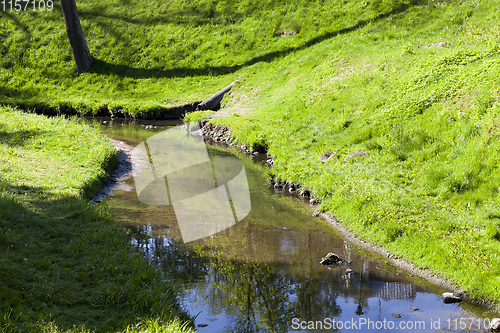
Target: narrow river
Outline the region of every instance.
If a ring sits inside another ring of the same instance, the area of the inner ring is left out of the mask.
[[[359,248],[345,239],[325,221],[312,217],[312,208],[302,200],[277,194],[265,184],[264,176],[267,167],[233,151],[207,146],[208,155],[211,160],[225,158],[238,158],[243,163],[250,195],[251,208],[245,217],[230,227],[210,236],[184,243],[185,236],[172,205],[152,205],[139,202],[133,177],[127,181],[124,190],[117,190],[106,200],[131,236],[131,242],[155,264],[163,269],[165,279],[174,280],[182,286],[181,301],[190,314],[196,317],[195,323],[199,332],[321,332],[325,331],[396,332],[486,332],[488,320],[498,315],[476,305],[464,302],[459,304],[444,304],[440,296],[445,290],[412,276],[387,262],[384,258]],[[151,130],[145,129],[145,124],[126,124],[108,120],[102,127],[107,135],[135,147],[154,135],[164,132],[175,124],[166,122],[147,123],[158,127]],[[343,265],[321,266],[318,261],[329,252],[337,253],[344,261]]]

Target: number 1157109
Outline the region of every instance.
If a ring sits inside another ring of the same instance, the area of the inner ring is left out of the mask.
[[[36,11],[43,11],[45,10],[52,11],[53,7],[53,0],[0,0],[0,9],[3,11],[27,11],[31,10]]]

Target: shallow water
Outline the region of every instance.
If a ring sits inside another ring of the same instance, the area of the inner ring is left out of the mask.
[[[116,191],[107,201],[131,236],[132,243],[154,263],[162,267],[166,279],[177,281],[183,288],[181,302],[192,316],[197,316],[195,322],[200,332],[307,332],[338,331],[419,332],[454,331],[486,332],[488,320],[499,315],[478,306],[464,302],[460,304],[444,304],[439,295],[445,290],[409,274],[390,264],[382,257],[359,248],[345,239],[325,221],[311,217],[312,208],[300,199],[280,195],[269,189],[264,180],[265,166],[235,152],[207,146],[209,158],[239,158],[243,163],[250,192],[251,210],[247,216],[229,228],[210,236],[185,244],[173,205],[155,206],[139,202],[135,191]],[[121,124],[107,120],[107,124],[102,126],[108,136],[136,146],[148,138],[169,128],[173,123],[152,123],[159,128],[145,131],[143,124]],[[329,252],[337,253],[346,263],[339,266],[321,266],[318,261]],[[134,179],[128,179],[127,183],[134,188]],[[346,275],[348,267],[354,272]]]

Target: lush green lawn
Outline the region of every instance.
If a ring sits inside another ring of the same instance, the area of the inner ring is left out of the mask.
[[[499,4],[496,0],[446,0],[286,1],[156,1],[78,1],[80,16],[90,49],[96,60],[92,73],[77,75],[66,38],[62,16],[56,2],[53,12],[0,13],[0,103],[86,113],[102,110],[144,113],[201,100],[234,80],[239,79],[225,103],[237,114],[217,121],[230,125],[239,141],[255,147],[264,145],[275,158],[271,176],[300,183],[313,191],[322,201],[322,208],[330,211],[360,235],[419,265],[448,277],[475,297],[488,299],[498,304],[500,297],[500,258],[499,160],[500,60]],[[325,163],[317,161],[322,152],[336,150],[339,156]],[[344,156],[355,151],[367,151],[367,156],[344,162]],[[444,40],[451,44],[443,47],[424,47]]]
[[[37,327],[52,331],[70,331],[86,332],[89,328],[104,331],[123,331],[129,325],[132,332],[147,331],[147,327],[167,332],[180,330],[178,320],[187,321],[188,317],[180,308],[175,296],[175,287],[162,281],[161,272],[149,265],[143,256],[130,250],[125,232],[116,224],[105,207],[90,205],[83,197],[92,196],[106,178],[106,171],[115,165],[115,149],[99,130],[74,120],[37,116],[1,106],[0,111],[0,242],[0,332],[22,331],[33,332]],[[165,324],[154,320],[161,317]],[[142,328],[134,326],[143,321]]]

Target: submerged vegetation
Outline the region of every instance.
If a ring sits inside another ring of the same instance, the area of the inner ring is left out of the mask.
[[[494,0],[394,0],[261,1],[107,1],[78,1],[81,22],[95,63],[92,72],[78,75],[73,64],[59,5],[55,2],[53,12],[4,12],[0,13],[0,103],[28,110],[89,114],[101,111],[142,115],[201,100],[233,81],[238,80],[225,99],[223,111],[234,115],[213,121],[228,125],[239,143],[266,148],[275,161],[269,176],[303,185],[321,201],[320,209],[329,211],[360,236],[386,247],[390,252],[452,280],[472,297],[489,300],[498,307],[500,298],[500,194],[499,156],[500,142],[500,42],[498,1]],[[103,209],[85,205],[78,195],[90,192],[102,177],[106,158],[111,157],[110,145],[103,141],[104,150],[92,150],[94,139],[71,141],[59,148],[49,130],[18,129],[16,135],[2,139],[2,197],[4,204],[32,217],[41,235],[54,238],[45,225],[62,228],[57,243],[72,254],[82,241],[78,236],[71,244],[73,232],[87,232],[97,247],[99,234],[116,230]],[[136,304],[127,295],[111,293],[109,298],[93,300],[92,296],[71,297],[60,304],[50,303],[37,293],[37,276],[22,273],[24,280],[13,279],[13,288],[23,308],[18,311],[9,301],[2,305],[2,311],[13,309],[10,316],[0,319],[1,327],[29,318],[32,323],[44,314],[95,304],[120,313],[116,323],[128,323],[118,304]],[[4,265],[16,275],[21,264],[37,267],[48,281],[65,278],[65,264],[75,268],[93,262],[69,257],[52,264],[49,247],[43,245],[45,238],[35,239],[43,250],[25,255],[29,243],[6,231],[13,228],[3,224],[1,238],[19,250],[2,254],[16,256],[16,266]],[[116,268],[104,266],[102,279],[136,276],[135,284],[152,287],[148,301],[160,305],[155,283],[143,282],[139,272],[129,265],[122,274],[105,275]],[[48,146],[46,140],[55,146],[43,156],[54,156],[41,162],[50,172],[39,172],[36,166],[19,168],[16,160],[35,163],[41,148]],[[13,130],[16,123],[5,115],[19,115],[4,108],[2,134]],[[112,326],[98,312],[85,314],[94,325]],[[319,155],[332,150],[339,153],[327,162],[318,161]],[[86,269],[75,283],[96,282],[100,277],[88,278]],[[5,220],[17,221],[19,230],[29,221],[15,214]],[[122,263],[138,260],[123,247]],[[343,161],[348,153],[365,151],[368,155]],[[72,288],[56,289],[68,282],[55,280],[52,293]],[[185,120],[202,119],[208,114],[192,113]],[[98,257],[102,265],[107,252],[105,243]],[[157,281],[154,269],[143,279]],[[38,303],[29,303],[24,297],[31,294]],[[68,177],[56,177],[67,166]],[[95,156],[95,160],[81,159],[77,156]],[[65,128],[62,120],[53,128]],[[112,281],[102,287],[114,289]]]

